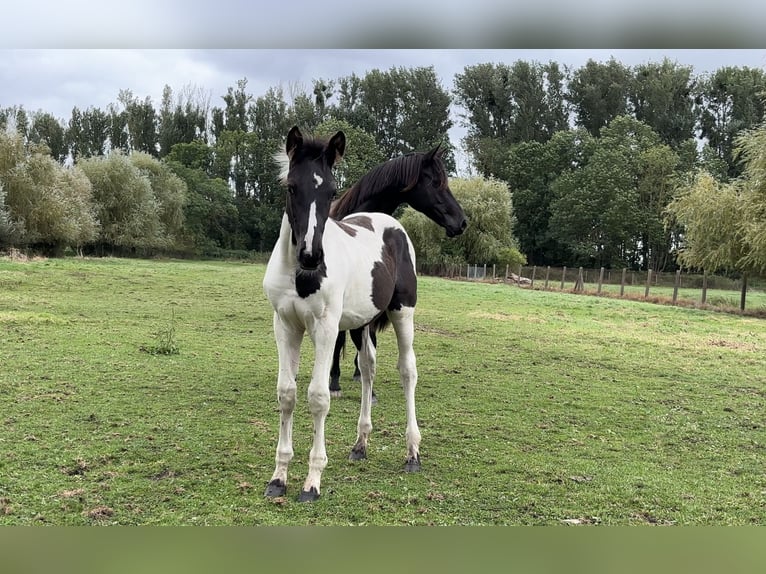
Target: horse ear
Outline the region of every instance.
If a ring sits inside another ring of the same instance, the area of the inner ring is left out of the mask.
[[[345,151],[346,139],[343,131],[339,131],[328,141],[327,150],[328,160],[331,166],[335,164],[342,159]]]
[[[426,154],[426,161],[432,161],[436,157],[442,158],[441,157],[444,151],[445,150],[441,147],[441,143],[440,143]]]
[[[303,137],[298,127],[294,126],[289,132],[287,136],[286,145],[286,153],[291,159],[296,149],[300,147],[303,143]]]

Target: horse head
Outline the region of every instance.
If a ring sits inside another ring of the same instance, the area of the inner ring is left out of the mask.
[[[445,229],[447,236],[452,237],[462,234],[467,226],[467,221],[464,211],[453,195],[449,187],[448,175],[442,159],[443,148],[439,145],[428,152],[419,154],[421,163],[417,178],[404,192],[407,193],[407,202],[415,209],[423,213]]]
[[[293,244],[297,247],[298,263],[301,271],[315,271],[325,263],[322,242],[326,222],[329,216],[330,206],[337,189],[332,169],[336,162],[342,158],[346,142],[344,133],[340,131],[327,140],[318,138],[304,137],[297,126],[289,131],[286,142],[286,152],[289,159],[288,169],[285,179],[287,190],[286,212],[292,231]]]

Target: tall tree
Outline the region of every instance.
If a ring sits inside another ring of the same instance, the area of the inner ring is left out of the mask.
[[[693,93],[695,86],[691,66],[682,66],[666,58],[660,63],[650,63],[639,65],[634,68],[634,75],[629,94],[635,118],[650,126],[662,139],[667,144],[677,150],[682,144],[693,138],[696,120]]]
[[[178,143],[189,143],[196,140],[207,141],[208,102],[202,91],[189,86],[174,98],[173,90],[167,84],[164,88],[158,118],[158,130],[159,156],[163,157],[168,154],[174,145]]]
[[[587,129],[593,136],[598,137],[602,128],[617,116],[626,114],[629,110],[628,96],[630,92],[632,80],[632,74],[630,69],[612,57],[606,64],[589,59],[585,66],[575,70],[569,83],[567,95],[575,113],[575,123]]]
[[[741,133],[735,141],[735,158],[742,160],[743,167],[744,207],[747,216],[740,221],[746,252],[743,263],[758,273],[766,273],[766,115],[763,121],[755,128]]]
[[[126,117],[129,149],[146,153],[158,157],[157,115],[150,97],[146,97],[142,102],[129,90],[119,90],[118,101],[122,104]]]
[[[734,141],[737,135],[744,130],[756,127],[764,115],[764,96],[766,92],[766,73],[761,69],[745,67],[733,67],[729,66],[718,69],[711,75],[703,76],[699,82],[699,88],[695,101],[698,109],[699,125],[702,137],[707,139],[710,145],[729,166],[729,177],[736,177],[742,173],[743,167],[735,162],[733,155]]]
[[[455,87],[454,91],[456,102],[465,109],[464,124],[469,130],[464,142],[479,172],[485,176],[505,177],[502,171],[508,146],[522,142],[533,141],[545,142],[557,131],[566,126],[567,108],[562,93],[563,75],[556,64],[543,65],[519,60],[510,66],[503,64],[482,64],[466,67],[463,73],[455,75]]]
[[[29,136],[30,143],[46,145],[53,159],[59,162],[63,162],[68,155],[68,151],[65,140],[65,128],[57,119],[47,112],[39,112],[33,115]]]
[[[433,67],[404,68],[400,67],[383,71],[375,69],[360,77],[353,74],[338,81],[338,102],[330,110],[330,115],[336,119],[343,120],[371,134],[387,159],[413,151],[424,151],[442,142],[448,150],[444,157],[447,168],[454,171],[454,155],[450,147],[448,133],[453,124],[449,114],[450,96],[441,85]]]
[[[84,112],[74,106],[66,131],[66,143],[75,162],[82,157],[90,157],[96,155],[101,155],[105,153],[106,145],[110,138],[111,124],[110,118],[99,108],[88,107]]]
[[[552,186],[558,177],[565,173],[582,168],[587,162],[594,149],[595,141],[583,127],[575,130],[558,131],[548,142],[523,142],[512,146],[509,150],[504,171],[510,188],[516,222],[514,230],[519,242],[519,247],[531,263],[538,265],[564,265],[573,257],[567,244],[559,241],[553,236],[550,229],[551,207],[554,197]]]
[[[593,266],[624,266],[659,269],[666,264],[670,238],[665,233],[662,224],[663,210],[670,198],[670,184],[678,158],[651,128],[629,116],[619,116],[602,129],[592,156],[582,168],[564,173],[552,184],[556,195],[551,205],[550,229],[553,237],[570,246],[580,257],[578,264]]]

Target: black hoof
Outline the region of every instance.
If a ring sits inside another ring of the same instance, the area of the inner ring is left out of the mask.
[[[339,390],[335,391],[331,390],[330,392],[331,398],[341,398],[342,396],[342,392]]]
[[[419,458],[415,457],[407,459],[405,463],[404,468],[405,472],[419,472],[421,468]]]
[[[271,498],[284,496],[286,493],[286,484],[279,479],[275,479],[268,483],[265,493],[265,496]]]
[[[359,370],[357,370],[353,375],[353,380],[358,382],[361,381],[361,374]]]
[[[357,447],[355,446],[352,450],[349,456],[349,460],[362,460],[367,458],[366,453],[366,447]]]
[[[341,390],[341,387],[339,381],[339,377],[333,376],[331,376],[329,387],[329,388],[332,394],[332,392],[338,392],[338,394]]]
[[[320,494],[317,492],[316,488],[312,487],[309,491],[301,491],[298,500],[300,502],[314,502],[320,498]]]

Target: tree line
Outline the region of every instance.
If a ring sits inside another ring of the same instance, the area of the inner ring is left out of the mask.
[[[487,63],[464,67],[446,90],[432,67],[394,68],[333,79],[315,79],[310,89],[294,85],[272,88],[257,97],[249,92],[246,78],[229,87],[216,106],[204,89],[188,86],[176,93],[166,85],[159,106],[124,89],[106,109],[75,107],[66,121],[42,110],[30,112],[19,105],[0,109],[0,247],[13,244],[57,251],[68,248],[113,252],[141,252],[164,249],[209,254],[230,250],[268,251],[276,240],[284,202],[272,156],[293,124],[322,135],[343,128],[349,138],[348,154],[337,175],[343,189],[375,164],[410,151],[428,149],[440,142],[447,147],[446,163],[454,175],[455,155],[447,134],[453,126],[450,109],[458,105],[467,134],[461,143],[470,158],[474,189],[495,190],[495,181],[503,185],[510,206],[497,209],[497,241],[463,241],[460,248],[436,242],[433,232],[415,232],[425,238],[418,251],[434,258],[467,256],[465,249],[488,249],[482,260],[498,259],[503,249],[518,248],[531,264],[669,269],[679,264],[689,222],[670,211],[702,172],[710,177],[707,190],[743,188],[739,183],[750,176],[742,136],[762,126],[766,77],[762,69],[727,66],[707,75],[668,60],[629,67],[613,59],[606,62],[591,61],[574,71],[553,62]]]

